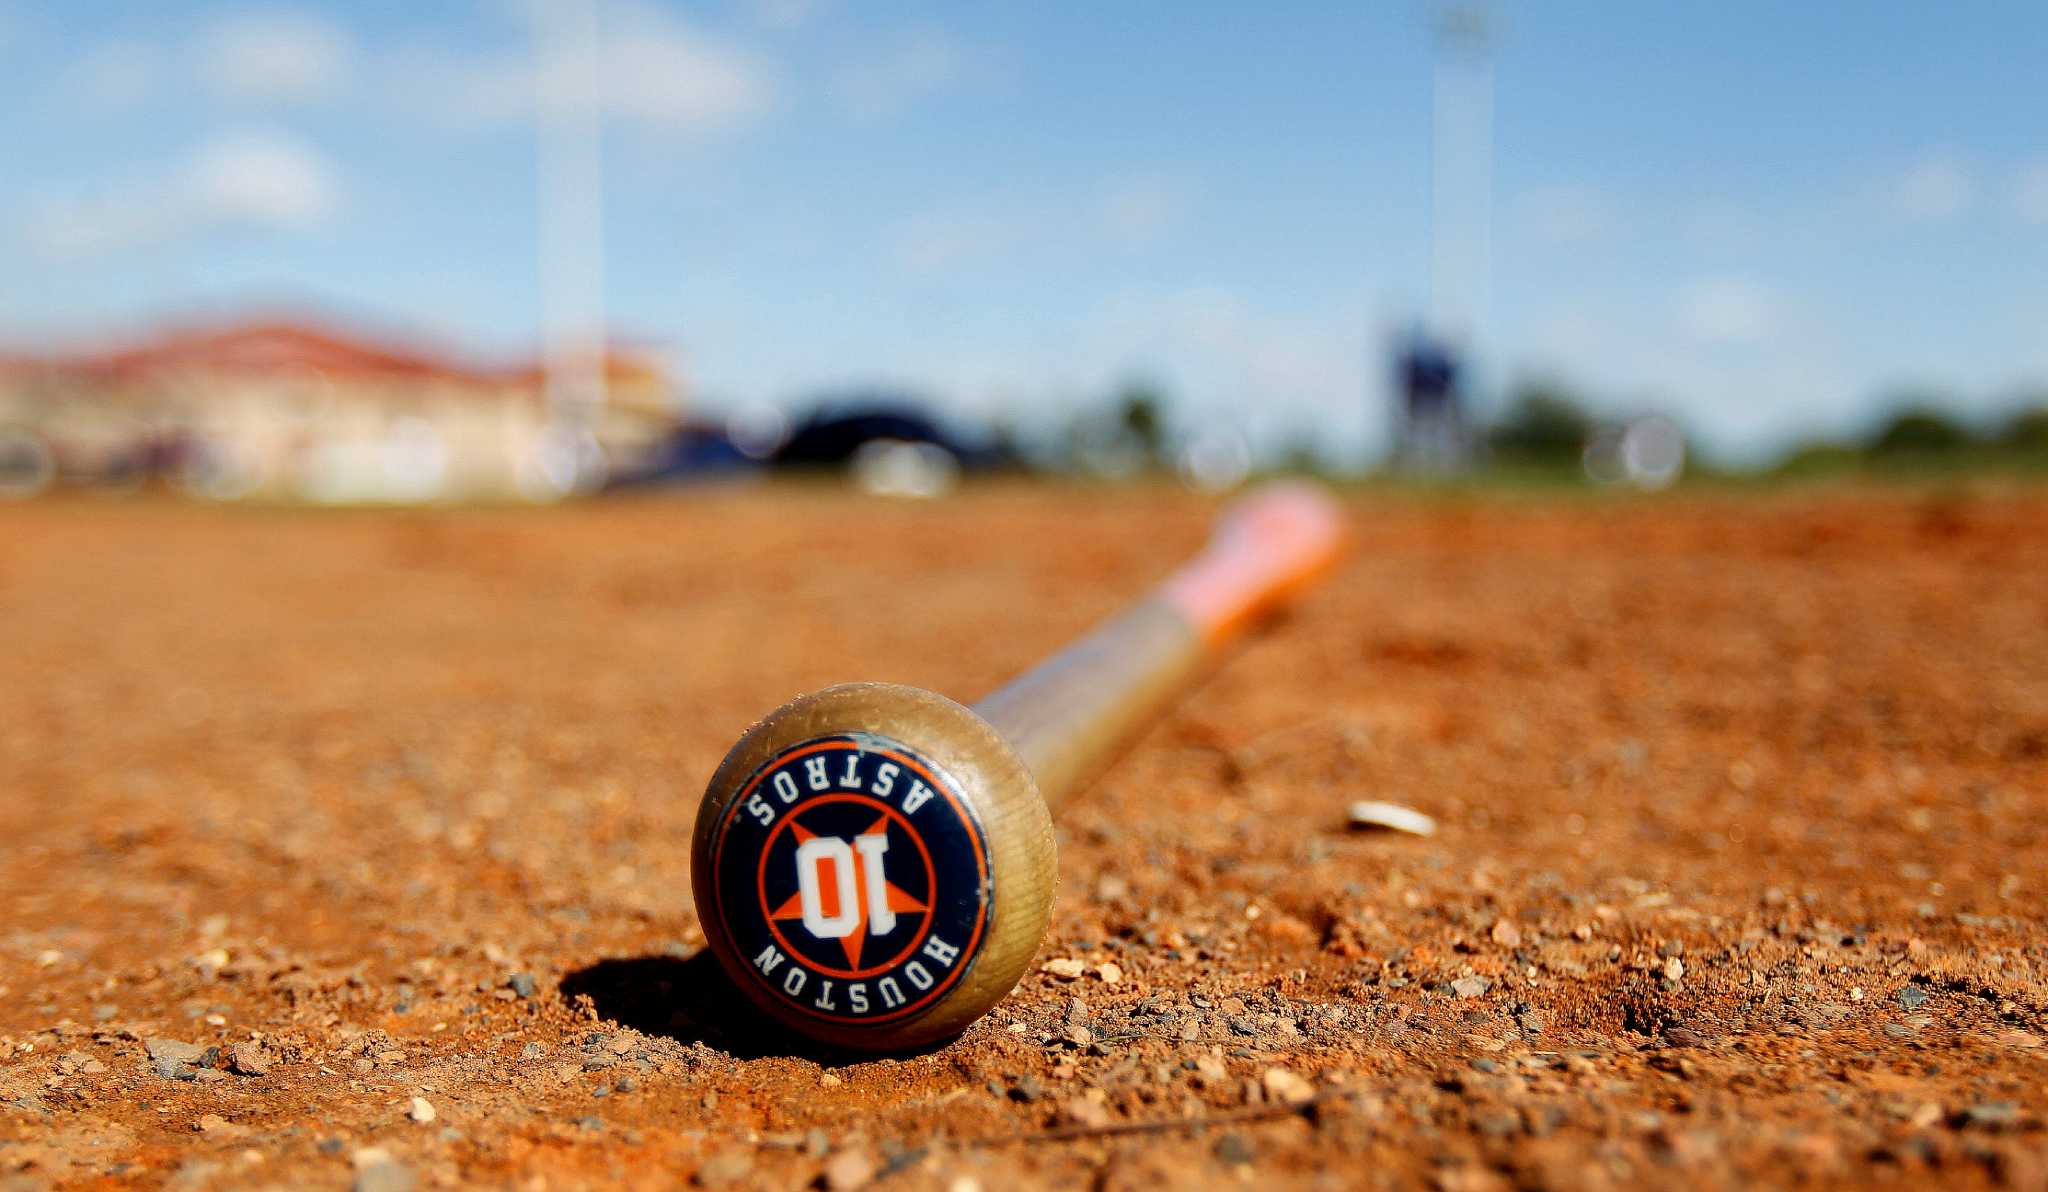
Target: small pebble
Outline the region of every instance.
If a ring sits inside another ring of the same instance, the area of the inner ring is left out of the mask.
[[[182,1063],[195,1066],[201,1065],[207,1061],[209,1049],[200,1045],[164,1038],[149,1038],[144,1041],[145,1050],[152,1060],[170,1059]]]
[[[1900,990],[1897,999],[1901,1007],[1909,1012],[1918,1010],[1928,999],[1928,993],[1918,985],[1908,985]]]
[[[1483,976],[1473,975],[1454,980],[1450,983],[1452,992],[1458,997],[1468,999],[1484,995],[1491,987],[1491,981]]]
[[[1067,1122],[1086,1129],[1099,1129],[1109,1124],[1110,1115],[1105,1104],[1096,1097],[1086,1095],[1067,1100],[1062,1107],[1062,1115]]]
[[[1262,1077],[1262,1084],[1268,1098],[1285,1104],[1295,1105],[1304,1104],[1314,1098],[1314,1089],[1308,1081],[1284,1067],[1275,1066],[1266,1070]]]
[[[1251,1163],[1254,1157],[1254,1152],[1250,1143],[1243,1135],[1235,1133],[1226,1133],[1219,1138],[1214,1147],[1214,1153],[1219,1160],[1229,1165],[1243,1165]]]
[[[168,1080],[188,1081],[194,1079],[194,1071],[189,1065],[169,1057],[155,1057],[151,1062],[156,1073],[161,1077]]]
[[[1074,980],[1080,978],[1086,972],[1086,965],[1081,960],[1069,958],[1056,958],[1046,961],[1040,971],[1061,980]]]
[[[267,1051],[261,1044],[253,1042],[242,1042],[230,1046],[225,1053],[225,1061],[229,1070],[237,1074],[247,1076],[259,1076],[268,1074],[272,1061]]]
[[[419,1123],[429,1123],[436,1120],[437,1112],[434,1106],[424,1098],[419,1096],[413,1096],[410,1100],[410,1104],[407,1116],[413,1121]]]

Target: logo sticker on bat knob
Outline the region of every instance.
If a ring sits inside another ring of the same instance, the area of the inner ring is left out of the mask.
[[[988,930],[990,877],[986,838],[970,807],[945,774],[896,741],[871,735],[851,734],[810,740],[788,748],[753,775],[729,808],[714,847],[717,912],[752,979],[783,1005],[809,1017],[846,1025],[895,1023],[927,1008],[966,974]]]

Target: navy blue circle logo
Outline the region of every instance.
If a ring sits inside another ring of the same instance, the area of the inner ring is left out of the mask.
[[[894,740],[868,734],[849,734],[812,739],[790,747],[756,772],[730,806],[714,844],[716,911],[751,978],[787,1008],[843,1026],[896,1022],[927,1008],[966,973],[988,931],[991,880],[985,836],[970,807],[942,772]]]

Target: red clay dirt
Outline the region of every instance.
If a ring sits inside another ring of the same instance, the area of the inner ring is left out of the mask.
[[[1295,615],[1242,648],[1063,815],[1059,907],[1040,962],[1056,961],[959,1040],[918,1056],[818,1056],[750,1020],[702,956],[686,874],[694,807],[707,775],[745,724],[799,690],[865,677],[975,698],[1139,593],[1200,542],[1215,502],[1162,490],[987,489],[928,506],[869,503],[824,488],[768,487],[521,512],[217,511],[153,501],[60,500],[0,509],[0,916],[0,1177],[22,1185],[671,1187],[841,1187],[1500,1186],[2048,1184],[2048,877],[2048,493],[2030,488],[1689,494],[1650,499],[1347,496],[1357,549]],[[1400,801],[1442,824],[1429,839],[1347,830],[1347,803]]]

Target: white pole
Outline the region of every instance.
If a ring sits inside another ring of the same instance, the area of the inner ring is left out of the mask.
[[[1485,333],[1491,297],[1493,91],[1490,18],[1484,5],[1467,5],[1444,9],[1437,19],[1432,127],[1430,319],[1433,333],[1461,340],[1469,353],[1476,350]]]
[[[607,399],[602,159],[602,106],[597,0],[542,0],[534,5],[538,63],[539,248],[546,402],[557,432],[582,440],[599,416]]]

